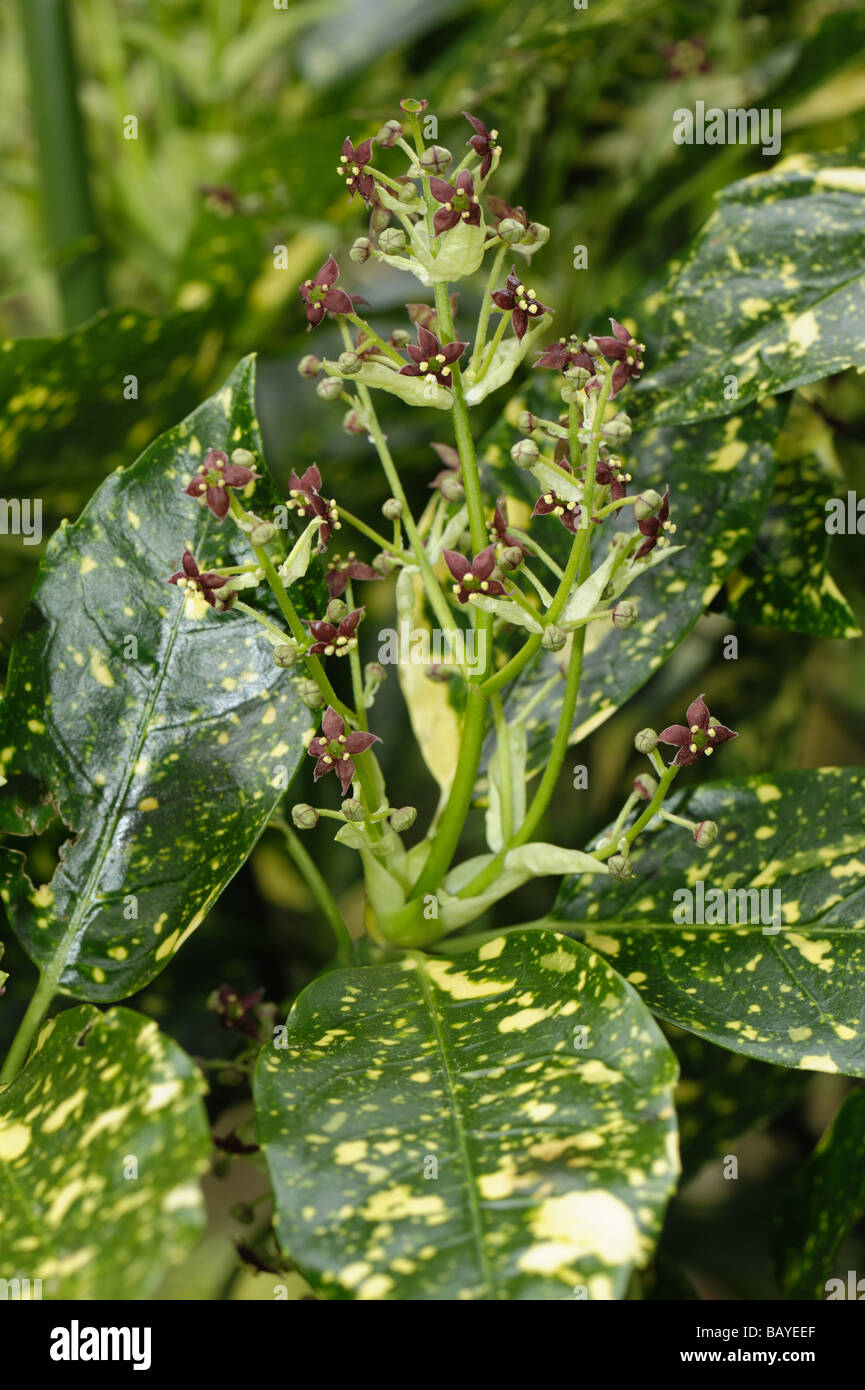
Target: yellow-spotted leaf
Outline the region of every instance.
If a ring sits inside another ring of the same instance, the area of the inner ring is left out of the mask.
[[[294,674],[277,669],[261,625],[238,610],[189,616],[182,591],[167,582],[188,546],[203,569],[250,560],[245,538],[230,518],[222,524],[182,490],[208,448],[245,448],[262,457],[254,406],[254,361],[240,363],[223,389],[157,441],[128,470],[118,470],[104,482],[79,520],[52,536],[13,650],[6,694],[0,712],[0,747],[7,784],[0,792],[0,828],[18,836],[31,835],[58,815],[71,832],[51,882],[36,884],[23,872],[23,855],[7,847],[0,851],[0,885],[17,937],[53,987],[80,999],[117,1000],[142,987],[165,966],[245,860],[304,754],[302,738],[311,718],[297,698]],[[266,475],[255,483],[251,506],[269,516],[279,499]],[[324,604],[309,576],[292,588],[302,606]],[[282,530],[271,546],[279,560],[294,536]]]
[[[633,856],[635,876],[625,884],[571,879],[564,881],[552,914],[563,928],[575,931],[638,988],[653,1013],[731,1050],[784,1066],[865,1076],[865,1032],[862,1025],[865,963],[865,770],[837,767],[714,783],[668,798],[668,809],[692,821],[715,821],[720,831],[710,848],[698,850],[689,831],[671,823],[643,835]]]
[[[261,1052],[255,1084],[258,1137],[264,1147],[276,1200],[279,1241],[319,1295],[328,1299],[401,1300],[621,1298],[632,1268],[647,1264],[679,1165],[671,1092],[676,1076],[675,1058],[636,994],[597,954],[551,930],[509,932],[450,960],[413,954],[398,963],[328,973],[304,990],[289,1016],[285,1034]]]
[[[156,1023],[127,1009],[100,1010],[85,1004],[65,1011],[43,1027],[28,1065],[11,1084],[0,1091],[0,1265],[6,1278],[41,1280],[43,1299],[145,1299],[153,1296],[165,1272],[183,1259],[204,1228],[204,1209],[198,1178],[207,1166],[210,1143],[201,1074],[181,1048],[158,1030]]]

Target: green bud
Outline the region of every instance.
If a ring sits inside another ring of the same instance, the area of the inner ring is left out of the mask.
[[[460,501],[464,498],[465,492],[464,486],[460,478],[455,476],[443,478],[440,488],[442,496],[449,502],[456,502]]]
[[[394,119],[390,119],[382,126],[374,138],[374,143],[385,148],[391,148],[402,135],[402,127],[399,121]]]
[[[404,111],[411,114],[418,114],[424,111],[428,105],[428,101],[424,99],[405,98],[400,101],[400,108]]]
[[[253,546],[260,547],[266,545],[278,535],[279,529],[274,523],[258,518],[249,531],[249,539]]]
[[[330,401],[338,398],[341,394],[344,388],[341,378],[328,376],[318,382],[316,388],[317,395],[322,399]]]
[[[292,821],[296,829],[307,830],[315,827],[319,819],[319,813],[314,807],[305,803],[296,803],[291,810]]]
[[[656,779],[647,773],[641,773],[635,779],[633,784],[634,790],[638,792],[645,801],[650,801],[657,790],[658,784]]]
[[[611,612],[612,623],[618,630],[627,630],[637,622],[638,612],[636,605],[630,601],[624,600],[614,606]]]
[[[334,598],[329,601],[326,610],[326,617],[329,622],[338,624],[342,619],[346,617],[349,611],[347,604],[340,598]]]
[[[391,339],[394,347],[399,348],[404,348],[408,343],[412,341],[412,334],[407,330],[399,328],[394,330],[391,335]]]
[[[370,257],[372,249],[372,243],[368,237],[361,236],[355,240],[349,250],[349,258],[355,263],[361,264],[366,262]]]
[[[384,666],[377,662],[368,662],[364,668],[364,676],[367,683],[379,685],[386,680],[387,674]]]
[[[277,667],[284,668],[291,668],[296,664],[299,654],[295,647],[287,644],[281,644],[273,648],[273,658]]]
[[[302,377],[309,378],[314,378],[321,369],[322,364],[321,359],[312,354],[308,354],[302,357],[298,365],[298,372]]]
[[[657,733],[652,729],[647,727],[637,733],[634,739],[634,745],[636,750],[644,754],[649,754],[657,747],[658,739]]]
[[[434,145],[427,148],[419,158],[419,165],[428,174],[439,176],[443,175],[453,160],[453,154],[443,146]]]
[[[561,650],[564,646],[567,640],[567,635],[565,631],[554,623],[545,628],[542,637],[542,647],[553,652]]]
[[[417,818],[417,809],[411,806],[405,806],[392,812],[389,817],[389,822],[392,829],[398,832],[403,832],[411,828],[414,824]]]
[[[398,202],[404,205],[409,206],[416,203],[420,203],[416,187],[413,183],[408,183],[403,185],[398,195]]]
[[[537,427],[537,418],[531,411],[525,410],[519,414],[516,424],[517,429],[524,435],[530,435]]]
[[[395,557],[385,552],[381,552],[373,558],[372,563],[373,568],[384,577],[389,576],[397,566],[398,562]]]
[[[590,357],[596,358],[602,356],[601,351],[596,341],[592,336],[585,340],[584,346],[585,350]]]
[[[639,494],[633,506],[633,513],[636,521],[645,520],[655,515],[662,503],[662,497],[652,488]]]
[[[348,350],[341,353],[337,360],[337,366],[340,372],[344,376],[351,376],[357,374],[361,369],[363,365],[363,361],[360,355],[354,350]]]
[[[388,520],[395,521],[402,517],[404,510],[404,505],[401,500],[394,497],[389,497],[384,503],[381,508],[382,514]]]
[[[611,878],[618,882],[626,882],[634,876],[634,868],[629,858],[622,854],[614,854],[607,861],[607,866]]]
[[[249,1225],[253,1223],[255,1219],[255,1214],[254,1209],[249,1203],[239,1202],[230,1207],[230,1214],[233,1219],[243,1224]]]
[[[505,218],[498,224],[497,233],[501,240],[510,245],[516,245],[526,237],[526,228],[517,219]]]
[[[366,814],[361,802],[354,798],[350,797],[343,800],[340,808],[347,821],[358,822],[365,820]]]
[[[526,231],[526,244],[531,246],[533,251],[537,250],[549,240],[550,234],[550,228],[544,224],[537,222],[530,222]]]
[[[703,848],[707,847],[713,843],[717,838],[718,834],[718,827],[716,823],[712,821],[701,821],[695,827],[693,836],[694,840],[698,847]]]
[[[506,546],[499,554],[497,558],[498,565],[503,571],[508,572],[516,570],[523,562],[523,554],[522,549],[518,546]]]
[[[361,414],[355,409],[349,409],[343,417],[342,427],[343,431],[348,434],[354,436],[360,436],[368,434],[368,429]]]
[[[255,455],[247,449],[243,448],[236,448],[231,455],[231,463],[240,466],[248,468],[254,468],[256,461]]]
[[[537,462],[540,456],[540,451],[536,443],[532,439],[524,438],[516,443],[510,450],[510,456],[517,466],[526,469],[531,469]]]
[[[379,249],[386,254],[395,254],[404,250],[407,244],[406,234],[402,228],[388,227],[381,234],[378,240]]]
[[[300,699],[309,709],[316,709],[322,707],[324,703],[323,697],[315,681],[311,679],[302,679],[297,684],[297,691]]]
[[[568,404],[574,404],[579,400],[582,390],[582,383],[575,380],[569,380],[567,379],[562,381],[560,391],[561,399]]]
[[[377,236],[389,226],[390,220],[390,212],[385,206],[374,206],[370,216],[370,233]]]
[[[630,417],[624,412],[620,412],[611,420],[602,426],[602,435],[604,439],[616,445],[627,443],[633,432]]]

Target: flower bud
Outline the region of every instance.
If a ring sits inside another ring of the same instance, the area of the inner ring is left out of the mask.
[[[405,806],[393,811],[389,817],[389,822],[392,829],[398,832],[403,832],[411,828],[414,824],[417,818],[417,809],[411,806]]]
[[[522,241],[526,235],[526,228],[517,219],[505,218],[498,224],[497,233],[501,240],[510,245],[515,245]]]
[[[530,222],[526,231],[526,246],[531,245],[532,251],[537,250],[549,240],[550,234],[550,228],[544,224],[537,222]]]
[[[340,809],[347,821],[359,822],[364,820],[366,813],[360,801],[355,798],[350,797],[342,801]]]
[[[372,243],[368,237],[362,236],[357,238],[349,249],[349,259],[355,263],[361,264],[366,262],[370,258],[372,247]]]
[[[323,697],[315,681],[311,679],[305,678],[297,682],[297,693],[302,702],[310,709],[320,708],[324,703]]]
[[[230,1207],[230,1214],[233,1219],[243,1224],[249,1225],[255,1221],[255,1212],[253,1207],[249,1203],[239,1202]]]
[[[662,505],[662,498],[655,490],[649,489],[639,494],[633,506],[633,514],[637,521],[646,520],[654,515]]]
[[[592,374],[585,366],[573,364],[569,364],[564,370],[564,375],[569,381],[577,383],[581,388],[591,378]]]
[[[508,572],[516,570],[523,562],[523,552],[520,546],[507,546],[500,552],[497,558],[497,563],[501,570]]]
[[[330,401],[338,398],[344,389],[343,384],[340,378],[328,376],[324,378],[317,383],[316,390],[317,395],[323,399]]]
[[[384,577],[388,577],[397,566],[398,563],[395,557],[388,552],[381,552],[374,557],[371,563],[373,568]]]
[[[361,369],[363,365],[363,361],[360,355],[354,350],[342,351],[337,360],[337,366],[340,372],[344,376],[351,376],[357,374]]]
[[[599,357],[602,355],[598,344],[593,337],[589,337],[585,341],[583,345],[588,355],[593,358]]]
[[[547,650],[555,652],[563,648],[567,640],[567,635],[565,631],[554,623],[545,628],[542,637],[542,647]]]
[[[342,428],[345,433],[355,436],[360,436],[368,434],[368,429],[360,413],[355,409],[351,409],[343,416]]]
[[[394,119],[390,119],[382,126],[374,138],[374,143],[385,148],[391,148],[401,136],[403,132],[400,122]]]
[[[389,226],[390,220],[390,213],[388,209],[381,205],[373,207],[370,217],[370,231],[377,236],[381,233]]]
[[[287,644],[281,644],[273,648],[273,659],[277,667],[284,668],[291,668],[296,664],[299,654],[295,647]]]
[[[261,547],[270,543],[278,534],[279,528],[273,523],[259,518],[249,532],[250,543],[255,547]]]
[[[644,754],[649,754],[657,747],[658,737],[657,732],[650,728],[644,728],[635,735],[634,744],[636,750]]]
[[[298,365],[298,372],[302,377],[309,378],[314,378],[320,370],[322,365],[321,359],[312,354],[308,354],[302,357]]]
[[[604,439],[616,445],[627,443],[633,432],[630,417],[624,412],[620,412],[602,427],[602,435]]]
[[[719,832],[717,824],[712,821],[708,820],[699,822],[695,827],[693,836],[694,840],[698,847],[703,848],[707,847],[713,843],[717,838]]]
[[[412,340],[412,335],[408,330],[397,328],[391,333],[391,341],[393,346],[398,349],[403,348]]]
[[[390,497],[384,503],[381,508],[382,514],[385,518],[392,521],[396,521],[403,515],[404,509],[404,504],[398,498]]]
[[[315,827],[319,819],[319,812],[309,804],[299,803],[293,806],[291,810],[292,821],[295,827],[302,830],[307,830]]]
[[[525,435],[531,434],[537,427],[537,418],[531,411],[525,410],[520,413],[517,419],[516,426],[519,431]]]
[[[650,801],[657,790],[658,784],[656,779],[647,773],[642,773],[633,781],[633,789],[646,801]]]
[[[417,191],[414,184],[410,182],[402,186],[398,196],[398,201],[402,204],[408,206],[420,202]]]
[[[419,157],[419,165],[427,174],[442,176],[453,160],[453,155],[447,148],[437,145],[431,145]]]
[[[334,598],[329,601],[326,610],[326,620],[337,625],[340,621],[347,616],[349,611],[348,606],[341,598]]]
[[[366,685],[372,689],[372,694],[386,680],[387,674],[385,668],[379,662],[368,662],[364,668],[364,677]]]
[[[563,380],[560,389],[561,399],[568,404],[575,404],[579,399],[582,389],[582,383],[575,380]]]
[[[402,228],[388,227],[381,234],[378,241],[379,249],[386,254],[395,254],[405,249],[407,242],[406,234]]]
[[[526,469],[531,469],[537,462],[540,456],[540,451],[536,443],[532,439],[524,438],[516,443],[510,450],[510,456],[517,466]]]
[[[243,448],[236,448],[231,455],[231,463],[235,465],[247,468],[254,468],[256,461],[255,455],[250,450]]]
[[[629,858],[622,854],[614,854],[607,861],[607,866],[611,878],[618,882],[626,882],[634,876],[634,868]]]
[[[626,630],[630,628],[636,623],[638,615],[636,604],[630,601],[624,600],[614,606],[611,612],[612,623],[618,630]]]
[[[448,502],[457,502],[463,500],[465,493],[464,486],[459,476],[455,476],[443,478],[440,489],[442,495]]]

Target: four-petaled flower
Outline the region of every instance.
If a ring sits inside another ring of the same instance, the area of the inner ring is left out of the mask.
[[[645,520],[641,520],[637,523],[639,531],[646,537],[634,555],[634,561],[650,553],[659,543],[662,547],[671,544],[667,532],[675,532],[676,528],[675,524],[669,522],[669,486],[667,484],[661,506],[655,515]]]
[[[616,501],[620,500],[627,495],[626,485],[631,479],[632,474],[623,472],[621,460],[616,456],[610,456],[606,459],[600,458],[596,461],[595,477],[598,484],[610,487],[610,501]]]
[[[335,499],[327,501],[319,495],[322,484],[322,477],[316,465],[311,465],[300,478],[292,469],[289,480],[289,499],[287,505],[290,509],[296,510],[300,518],[304,519],[314,516],[321,518],[323,523],[319,529],[317,551],[325,551],[333,530],[341,527],[338,510]]]
[[[596,371],[596,365],[575,334],[568,339],[561,338],[542,352],[535,363],[535,367],[564,371],[569,367],[582,367],[594,375]]]
[[[547,491],[538,498],[531,514],[533,516],[553,514],[558,517],[561,522],[569,532],[576,535],[579,525],[581,514],[581,509],[577,502],[560,499],[553,491]]]
[[[660,742],[678,747],[678,751],[672,763],[684,767],[697,762],[702,755],[710,756],[716,746],[737,737],[738,733],[729,729],[711,716],[702,694],[690,704],[686,712],[687,725],[671,725],[657,735]]]
[[[237,1028],[255,1042],[261,1041],[259,1026],[253,1014],[256,1005],[260,1003],[266,991],[262,988],[242,996],[231,986],[223,985],[216,994],[213,1006],[219,1017],[220,1026],[225,1029]],[[255,1149],[244,1148],[239,1149],[224,1144],[219,1146],[230,1152],[251,1152]]]
[[[197,498],[221,520],[227,515],[230,503],[227,487],[243,487],[260,476],[255,471],[246,466],[230,463],[227,456],[222,450],[209,449],[192,480],[184,490],[186,494]]]
[[[412,364],[408,364],[401,369],[400,374],[408,376],[432,376],[440,385],[451,387],[451,365],[462,356],[468,344],[461,341],[441,345],[437,336],[418,324],[418,345],[408,344],[406,350],[412,359]]]
[[[315,640],[309,651],[311,655],[344,656],[357,645],[356,629],[366,610],[362,607],[347,614],[337,625],[325,619],[308,621],[310,632]]]
[[[326,309],[338,314],[351,313],[353,306],[352,297],[346,292],[335,287],[335,282],[339,276],[339,268],[332,254],[313,278],[303,282],[299,289],[310,329],[318,326],[324,317]]]
[[[481,180],[485,180],[491,167],[493,156],[501,154],[501,147],[494,144],[498,138],[498,129],[489,130],[483,121],[464,110],[463,114],[476,132],[466,143],[472,148],[481,160],[479,175]]]
[[[435,235],[440,235],[458,225],[461,221],[473,226],[479,226],[481,218],[480,200],[475,193],[473,180],[468,171],[465,170],[457,176],[455,187],[439,177],[431,177],[429,181],[430,190],[436,201],[443,205],[435,213],[433,223]]]
[[[372,175],[363,173],[364,166],[370,162],[372,147],[372,139],[367,139],[355,148],[350,139],[346,138],[343,144],[337,173],[344,177],[352,198],[355,192],[359,192],[365,203],[370,207],[375,191],[375,181]]]
[[[309,756],[317,758],[314,776],[315,782],[331,771],[335,771],[340,782],[344,797],[349,791],[355,773],[353,757],[369,749],[373,744],[382,741],[375,735],[361,731],[354,731],[346,735],[344,719],[329,705],[322,719],[322,734],[312,739],[307,750]]]
[[[496,225],[497,232],[502,221],[514,221],[520,224],[528,234],[529,219],[525,210],[521,206],[513,207],[504,200],[493,195],[487,195],[487,207]]]
[[[471,593],[480,593],[492,596],[504,595],[506,591],[500,580],[491,578],[496,563],[494,546],[490,545],[473,558],[471,562],[458,552],[445,549],[442,553],[444,559],[452,575],[457,582],[452,587],[461,604],[467,603]]]
[[[236,599],[236,595],[233,591],[223,599],[216,592],[226,585],[227,577],[214,572],[200,570],[192,552],[187,549],[182,554],[182,569],[171,576],[168,581],[184,591],[188,602],[193,610],[203,601],[218,612],[226,611]]]
[[[350,580],[377,580],[383,577],[371,566],[358,560],[353,550],[344,558],[339,556],[333,557],[325,576],[325,582],[331,599],[341,597],[345,591]]]
[[[489,528],[491,537],[495,541],[507,547],[517,547],[525,558],[528,551],[519,538],[508,532],[507,499],[503,496],[499,496],[496,501],[494,516]]]
[[[614,336],[603,336],[595,339],[600,350],[605,357],[615,360],[617,364],[613,371],[610,395],[610,399],[614,398],[631,377],[638,379],[644,366],[642,354],[645,350],[645,345],[638,342],[623,325],[611,318]]]
[[[539,301],[534,290],[525,287],[512,264],[503,290],[491,291],[491,297],[498,308],[506,312],[512,311],[512,326],[517,337],[521,341],[527,330],[530,320],[539,318],[552,310]]]

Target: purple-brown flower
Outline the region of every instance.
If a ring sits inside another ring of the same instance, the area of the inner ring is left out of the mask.
[[[322,483],[322,477],[316,465],[311,465],[300,478],[293,469],[290,475],[288,508],[295,510],[299,517],[304,519],[316,516],[322,519],[323,525],[319,528],[317,551],[325,551],[333,529],[340,529],[339,514],[335,499],[326,500],[319,494]]]
[[[610,500],[615,502],[627,496],[626,483],[631,480],[631,474],[623,472],[621,460],[616,456],[610,456],[606,458],[597,459],[595,472],[596,482],[601,485],[610,487]]]
[[[651,552],[658,544],[664,546],[670,544],[669,536],[665,533],[676,531],[675,524],[669,523],[669,486],[667,484],[661,506],[655,515],[645,520],[637,521],[638,529],[646,539],[642,543],[634,555],[634,560],[639,559]]]
[[[461,479],[461,460],[458,452],[453,446],[434,442],[430,446],[436,453],[440,460],[445,466],[428,485],[432,489],[441,490],[442,483],[451,479]]]
[[[505,288],[491,292],[491,296],[497,307],[503,311],[512,313],[512,326],[518,339],[522,341],[530,322],[539,318],[552,310],[539,301],[534,290],[524,286],[513,265],[506,279]]]
[[[504,585],[497,579],[491,578],[496,563],[494,546],[490,545],[473,558],[471,562],[460,553],[446,549],[441,553],[452,575],[457,582],[453,586],[453,590],[461,604],[465,604],[472,593],[480,593],[492,596],[504,595],[506,591]]]
[[[322,719],[322,734],[312,739],[307,751],[308,755],[316,759],[314,778],[315,782],[331,771],[335,771],[340,782],[343,796],[347,795],[354,777],[354,756],[367,750],[375,743],[381,741],[376,735],[361,731],[354,731],[346,735],[344,719],[329,705]]]
[[[331,599],[341,597],[351,580],[378,580],[383,577],[369,565],[356,559],[356,554],[352,551],[344,558],[336,555],[331,561],[325,576],[325,582]]]
[[[610,398],[614,398],[631,377],[638,380],[644,366],[642,354],[645,350],[645,345],[637,342],[623,325],[611,318],[614,336],[603,336],[595,339],[603,355],[608,358],[615,360],[617,364],[613,371]]]
[[[223,450],[209,449],[192,480],[184,490],[186,494],[199,499],[202,504],[207,506],[218,519],[223,520],[228,513],[230,502],[227,487],[243,487],[260,476],[255,471],[244,465],[232,464]]]
[[[338,656],[347,655],[350,650],[357,646],[356,630],[366,610],[362,607],[347,614],[337,625],[325,619],[308,621],[310,632],[315,641],[309,650],[311,655]]]
[[[406,350],[413,361],[401,369],[400,374],[410,376],[433,376],[440,385],[451,387],[451,365],[463,355],[468,343],[459,341],[442,346],[437,336],[419,324],[417,330],[418,338],[417,345],[408,344]]]
[[[473,226],[479,226],[481,218],[480,200],[475,193],[473,180],[468,171],[464,170],[457,178],[455,186],[440,178],[430,177],[429,186],[434,198],[442,205],[435,213],[433,223],[435,235],[440,235],[458,225],[461,221]]]
[[[552,491],[547,491],[538,498],[531,513],[532,517],[542,515],[556,515],[568,531],[575,535],[578,531],[581,514],[581,509],[578,503],[561,499]]]
[[[517,547],[525,558],[528,552],[523,543],[516,537],[508,532],[507,499],[503,496],[499,496],[496,501],[493,519],[489,529],[492,541],[499,543],[506,547]]]
[[[310,329],[318,326],[324,317],[326,309],[338,314],[350,313],[353,307],[352,297],[343,290],[335,288],[335,282],[339,276],[339,267],[331,254],[314,278],[303,282],[299,289]]]
[[[709,756],[718,745],[737,737],[738,733],[729,729],[711,716],[703,694],[690,704],[686,712],[686,725],[670,725],[659,733],[658,741],[675,746],[679,749],[672,763],[681,766],[696,763],[704,755]]]
[[[355,148],[350,139],[346,138],[343,144],[337,173],[344,177],[349,190],[350,198],[354,196],[355,192],[359,192],[365,203],[370,207],[375,191],[375,181],[372,175],[363,173],[364,166],[370,162],[372,147],[372,139],[367,139]]]
[[[191,551],[187,549],[183,552],[181,569],[170,577],[168,582],[176,586],[191,596],[198,595],[219,613],[229,608],[236,598],[236,594],[232,592],[223,599],[219,597],[217,592],[227,584],[227,577],[214,572],[200,570]]]
[[[493,143],[498,140],[498,129],[489,130],[483,121],[464,110],[463,114],[476,132],[466,143],[471,147],[481,160],[479,175],[482,180],[486,179],[492,163],[493,155],[501,153],[501,148]]]
[[[561,338],[542,352],[535,363],[535,367],[564,371],[569,367],[582,367],[594,375],[596,368],[595,362],[586,351],[581,342],[574,334],[567,339]]]

